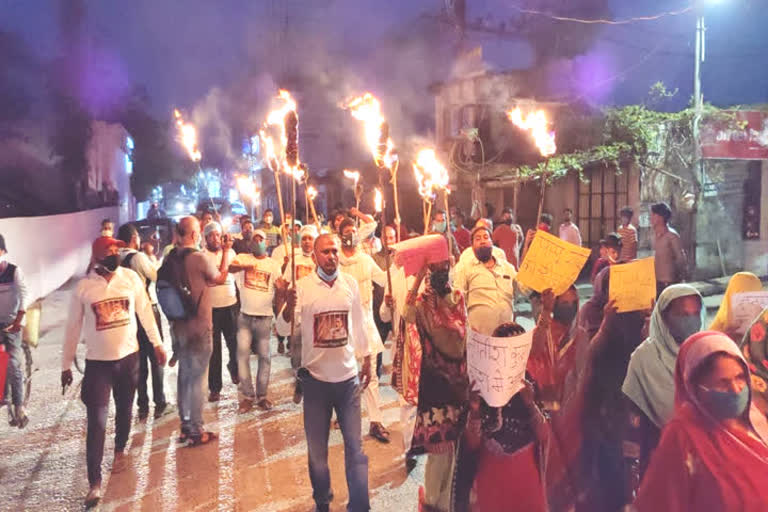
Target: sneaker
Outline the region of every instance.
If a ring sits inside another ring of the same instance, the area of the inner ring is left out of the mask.
[[[249,399],[243,399],[239,401],[238,412],[239,413],[241,414],[246,413],[252,410],[253,408],[253,401]]]
[[[86,510],[95,507],[99,502],[101,498],[100,484],[95,485],[90,487],[90,489],[85,499],[84,503]]]
[[[296,404],[300,404],[302,400],[303,396],[303,392],[302,387],[300,382],[296,382],[294,390],[293,398],[293,402]]]
[[[277,350],[279,354],[284,354],[285,352],[285,345],[283,341],[279,341]]]
[[[209,402],[216,402],[220,401],[220,393],[218,392],[210,392],[208,399]]]
[[[382,443],[386,444],[390,443],[390,434],[388,430],[381,423],[377,422],[371,422],[369,431],[369,435],[376,439],[378,441]]]
[[[112,467],[111,472],[115,474],[122,472],[128,467],[128,457],[124,452],[120,452],[116,451],[114,454],[114,458]]]
[[[257,404],[258,407],[265,411],[268,411],[272,409],[273,405],[270,400],[269,400],[265,397],[259,400]]]

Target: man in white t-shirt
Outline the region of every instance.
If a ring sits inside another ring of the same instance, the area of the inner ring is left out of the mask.
[[[276,287],[281,287],[280,265],[267,255],[267,235],[262,229],[256,229],[250,245],[251,253],[240,253],[233,262],[233,267],[237,267],[238,271],[235,275],[241,303],[237,333],[237,352],[240,398],[238,412],[243,413],[250,411],[255,401],[262,410],[271,410],[272,405],[267,396],[271,367],[270,340],[274,311],[273,306]],[[258,355],[257,385],[254,393],[250,364],[251,348]]]
[[[363,309],[363,327],[368,335],[370,353],[374,357],[385,349],[377,328],[373,313],[373,282],[386,287],[386,272],[379,267],[373,259],[360,248],[358,231],[353,220],[348,218],[340,223],[341,251],[339,258],[339,265],[342,273],[348,274],[355,278],[358,284],[361,302]],[[373,372],[370,385],[366,389],[363,396],[370,422],[369,434],[381,443],[389,443],[390,433],[384,425],[378,386],[378,376]]]
[[[233,383],[239,384],[237,356],[237,298],[234,277],[228,274],[226,281],[220,285],[209,285],[209,292],[212,310],[213,328],[213,351],[211,355],[208,376],[209,402],[219,402],[222,386],[222,349],[221,338],[223,334],[229,354],[229,360],[227,366]],[[210,221],[204,228],[205,247],[201,253],[217,268],[220,266],[223,256],[221,227],[216,221]],[[236,255],[233,249],[228,249],[230,263],[235,260]]]
[[[146,332],[160,366],[165,365],[166,355],[149,298],[141,278],[133,271],[119,266],[118,250],[124,243],[106,236],[96,238],[92,246],[91,271],[77,283],[70,305],[62,353],[62,371],[61,376],[62,392],[73,382],[71,368],[82,332],[86,348],[84,377],[82,383],[81,398],[87,410],[86,457],[90,489],[85,501],[86,508],[95,506],[101,498],[101,465],[103,457],[110,398],[115,400],[115,433],[113,473],[123,470],[128,466],[124,451],[129,438],[132,419],[132,409],[137,383],[139,367],[139,344],[137,340],[137,323],[141,323]]]
[[[301,251],[297,250],[295,255],[296,281],[314,273],[316,267],[312,255],[314,247],[314,242],[318,235],[317,229],[315,225],[309,224],[302,227],[299,233]],[[290,340],[288,345],[292,369],[297,372],[301,365],[302,340],[300,330],[295,330],[293,337]],[[293,400],[296,404],[300,403],[302,395],[301,385],[298,379],[295,384]],[[292,283],[292,275],[291,265],[287,265],[283,273],[283,278],[285,282]]]
[[[573,210],[567,207],[563,212],[564,221],[559,228],[559,238],[567,242],[571,243],[580,247],[582,244],[582,240],[579,228],[572,222],[573,214]]]
[[[288,301],[277,320],[278,329],[284,332],[289,331],[292,318],[303,335],[302,366],[299,373],[304,393],[304,428],[307,442],[309,470],[317,511],[328,511],[332,496],[328,463],[328,444],[332,411],[337,409],[344,445],[345,471],[349,496],[348,511],[366,511],[370,509],[368,490],[368,459],[362,449],[360,395],[371,379],[371,359],[368,336],[363,324],[363,310],[357,281],[352,276],[339,272],[339,245],[335,235],[325,234],[319,236],[315,243],[314,255],[317,266],[316,272],[298,281],[296,288],[288,292]],[[359,375],[356,355],[362,359],[362,369]]]

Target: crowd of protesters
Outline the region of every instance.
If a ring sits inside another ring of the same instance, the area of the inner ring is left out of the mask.
[[[582,305],[575,284],[558,296],[548,289],[533,293],[516,279],[537,230],[552,232],[554,218],[545,213],[525,235],[508,207],[494,220],[494,212],[435,211],[427,230],[443,257],[424,261],[416,275],[395,264],[399,242],[410,237],[402,225],[381,225],[377,218],[353,208],[331,212],[328,225],[285,217],[278,226],[269,209],[258,223],[244,217],[234,237],[216,220],[216,211],[182,218],[175,227],[174,241],[157,260],[130,223],[117,228],[107,219],[93,244],[90,267],[73,292],[63,347],[61,382],[64,390],[73,382],[71,369],[81,337],[85,338],[85,366],[81,398],[87,409],[86,463],[90,488],[85,505],[93,506],[101,499],[101,472],[110,395],[116,404],[113,473],[123,469],[135,402],[141,422],[150,415],[150,388],[155,418],[177,411],[180,423],[178,442],[192,447],[217,441],[217,434],[203,425],[204,401],[218,402],[227,379],[238,388],[238,414],[273,408],[270,385],[272,347],[290,357],[294,377],[293,402],[302,404],[312,496],[318,511],[328,511],[333,498],[328,463],[328,434],[335,424],[343,436],[349,511],[370,510],[368,460],[362,445],[362,408],[368,413],[370,437],[389,444],[393,425],[385,425],[380,394],[383,352],[392,347],[392,385],[399,395],[403,469],[409,473],[426,454],[423,486],[414,500],[420,511],[756,511],[768,509],[768,308],[745,327],[732,319],[731,300],[736,293],[762,291],[762,281],[746,271],[733,276],[715,320],[707,327],[703,297],[687,280],[687,260],[668,205],[659,202],[649,212],[658,297],[645,311],[619,312],[609,297],[611,268],[637,259],[639,239],[632,209],[622,208],[618,228],[600,241],[589,276],[594,292]],[[521,300],[530,300],[535,327],[521,390],[501,407],[490,407],[469,377],[466,342],[470,331],[503,339],[524,335],[516,309]],[[22,270],[7,261],[5,241],[0,235],[0,334],[10,357],[7,383],[12,425],[24,428],[29,421],[22,405],[21,334],[27,300]],[[565,209],[557,233],[563,241],[581,246],[583,240],[572,210]],[[166,360],[178,369],[175,407],[167,401],[163,378]],[[171,340],[163,340],[163,315]],[[257,360],[255,380],[250,366],[253,354]]]

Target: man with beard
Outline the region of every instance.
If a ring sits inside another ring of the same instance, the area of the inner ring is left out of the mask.
[[[363,322],[364,315],[357,281],[351,276],[339,272],[339,245],[335,235],[325,234],[317,238],[313,255],[317,265],[316,272],[297,282],[296,288],[289,291],[286,306],[278,317],[278,329],[287,332],[293,319],[302,333],[302,367],[299,372],[304,392],[304,428],[307,441],[309,472],[317,512],[327,512],[333,496],[328,465],[328,443],[332,412],[336,410],[344,442],[345,471],[349,496],[348,510],[357,512],[370,510],[368,491],[368,460],[362,449],[361,433],[360,392],[366,388],[371,377],[370,344]],[[362,368],[359,375],[356,356],[363,359]]]
[[[62,356],[61,384],[63,393],[73,380],[71,369],[82,330],[86,343],[85,368],[81,396],[87,411],[87,428],[86,457],[90,489],[85,500],[86,508],[97,504],[101,496],[101,469],[109,408],[110,393],[115,399],[115,440],[113,472],[124,470],[127,465],[124,452],[130,433],[133,401],[137,383],[139,365],[137,333],[137,318],[144,328],[153,347],[159,365],[165,365],[166,355],[145,285],[135,272],[119,266],[118,249],[126,244],[110,237],[98,237],[92,245],[92,270],[76,285],[70,305]]]
[[[514,313],[514,283],[517,273],[514,267],[502,258],[498,258],[493,254],[492,233],[490,229],[484,226],[478,226],[472,232],[472,247],[473,255],[455,267],[454,274],[454,285],[467,299],[470,326],[476,331],[484,334],[491,335],[496,326],[513,321]]]
[[[233,249],[236,254],[246,253],[246,254],[251,252],[251,247],[250,247],[253,237],[254,229],[252,221],[245,216],[241,222],[241,237],[235,240],[233,244]]]
[[[213,351],[211,355],[209,371],[209,402],[219,402],[222,385],[222,348],[221,339],[223,334],[229,355],[229,360],[227,366],[233,383],[238,385],[237,340],[237,317],[238,313],[237,298],[234,276],[229,275],[222,284],[210,287],[209,291],[212,309],[213,329]],[[220,267],[226,251],[228,261],[232,262],[236,256],[235,252],[230,248],[225,249],[223,245],[224,240],[231,245],[229,234],[222,237],[222,231],[220,225],[213,221],[204,226],[205,248],[202,253],[214,267]]]
[[[386,286],[386,273],[378,267],[373,259],[360,249],[358,233],[354,220],[347,218],[339,226],[342,241],[339,261],[341,272],[354,277],[357,281],[364,314],[363,325],[370,343],[369,351],[372,356],[377,355],[384,350],[383,343],[376,327],[373,312],[373,282],[382,286]],[[371,378],[371,382],[365,392],[363,397],[370,420],[370,427],[369,434],[381,443],[388,443],[390,435],[383,423],[378,385],[378,378],[374,372]]]
[[[455,449],[461,432],[462,417],[467,403],[469,387],[466,365],[467,312],[463,294],[449,285],[449,261],[429,264],[429,286],[416,298],[412,293],[407,297],[404,317],[406,322],[415,326],[422,348],[422,357],[419,377],[417,413],[412,443],[414,449],[423,449],[428,455],[425,471],[424,497],[420,504],[423,510],[446,512],[450,509],[450,500]]]

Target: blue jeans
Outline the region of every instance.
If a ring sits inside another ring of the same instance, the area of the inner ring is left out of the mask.
[[[189,329],[173,326],[174,338],[177,346],[178,364],[177,393],[179,413],[182,433],[194,437],[203,434],[203,408],[209,361],[212,351],[212,330],[203,328],[199,332],[189,333]]]
[[[0,324],[0,343],[5,344],[5,349],[9,354],[9,360],[7,368],[5,394],[6,400],[10,399],[10,403],[16,406],[20,406],[23,404],[24,386],[23,361],[23,353],[21,331],[14,333],[3,332],[5,325]]]
[[[253,316],[241,313],[238,320],[237,339],[237,352],[238,374],[240,379],[239,390],[243,397],[253,401],[256,396],[260,399],[266,397],[270,377],[271,367],[270,343],[272,316]],[[250,365],[250,357],[253,345],[258,358],[257,385],[255,396]]]
[[[370,510],[368,491],[368,457],[362,452],[361,425],[360,387],[358,377],[337,383],[323,382],[312,377],[306,370],[302,369],[299,374],[304,393],[304,428],[307,441],[309,470],[313,491],[313,497],[317,505],[329,504],[333,498],[328,465],[328,446],[331,417],[334,408],[339,422],[344,442],[345,468],[349,499],[347,510],[353,512],[361,512]]]

